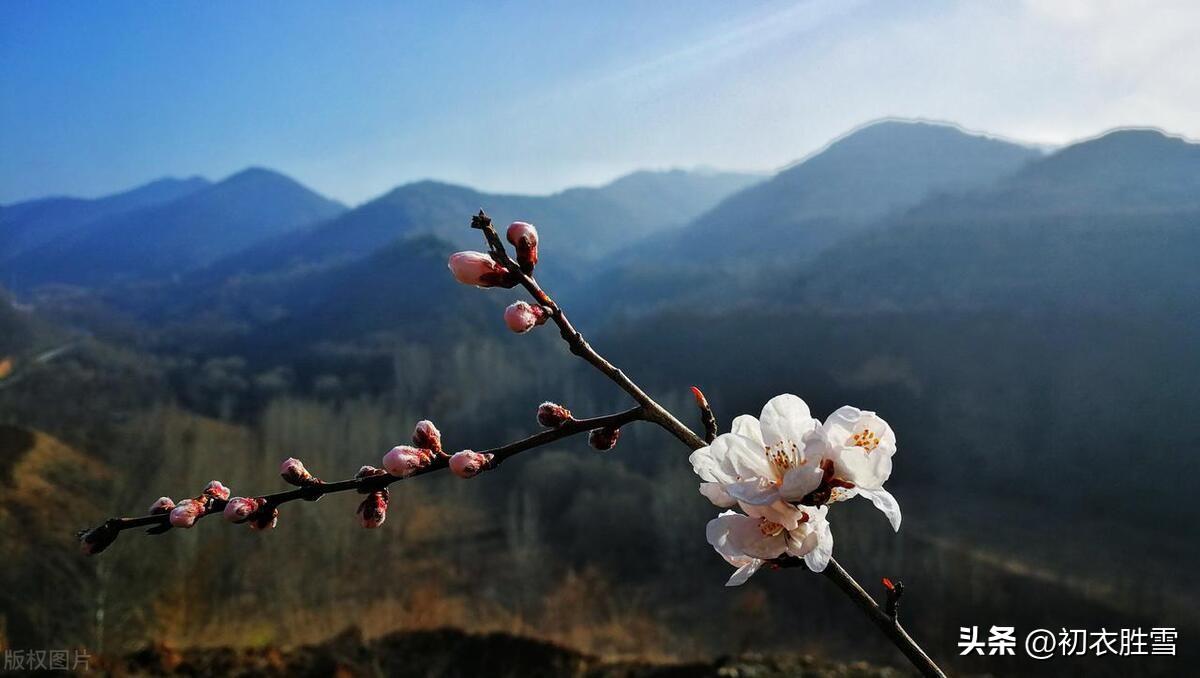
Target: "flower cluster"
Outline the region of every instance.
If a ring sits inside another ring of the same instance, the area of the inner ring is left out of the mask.
[[[506,238],[516,249],[516,263],[521,271],[511,271],[490,254],[472,251],[457,252],[449,258],[448,266],[458,282],[483,288],[495,287],[510,288],[519,284],[520,272],[531,276],[538,261],[538,232],[532,224],[518,221],[511,224],[506,231]],[[538,304],[530,304],[524,301],[516,301],[507,307],[504,313],[504,322],[513,333],[523,334],[544,323],[551,317],[551,311]],[[510,267],[513,261],[505,259]]]
[[[833,540],[827,516],[829,505],[860,495],[868,499],[886,515],[895,531],[900,528],[901,516],[897,502],[882,486],[890,475],[897,441],[889,425],[874,413],[847,406],[839,409],[822,422],[812,417],[806,402],[794,395],[784,394],[769,400],[758,419],[746,414],[734,419],[731,432],[719,435],[709,446],[694,451],[689,459],[701,479],[700,492],[719,508],[740,508],[743,513],[725,511],[707,525],[707,541],[737,570],[726,585],[740,585],[766,562],[785,555],[802,559],[816,573],[824,570],[832,556]]]

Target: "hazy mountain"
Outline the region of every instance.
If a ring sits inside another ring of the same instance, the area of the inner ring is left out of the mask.
[[[191,177],[185,179],[163,178],[121,193],[93,199],[66,197],[52,197],[22,202],[0,207],[0,262],[58,238],[73,234],[98,221],[128,212],[161,204],[180,198],[210,185],[208,181],[200,177]]]
[[[254,167],[164,204],[117,214],[32,249],[10,262],[9,274],[21,288],[52,282],[91,285],[135,280],[169,278],[216,260],[262,240],[334,216],[345,210],[340,204],[324,198],[282,174]]]
[[[480,234],[468,228],[471,215],[484,208],[500,225],[519,219],[537,224],[546,248],[571,259],[597,257],[640,237],[684,224],[728,195],[758,180],[754,175],[675,170],[663,172],[635,172],[600,188],[575,188],[547,196],[504,195],[481,193],[470,188],[432,181],[423,181],[404,185],[333,220],[300,233],[291,233],[256,246],[214,266],[207,276],[216,280],[241,272],[255,272],[288,266],[364,256],[398,238],[424,234],[433,235],[460,248],[482,248]]]
[[[931,199],[902,216],[881,223],[873,232],[835,247],[801,277],[804,299],[823,304],[863,304],[899,308],[1004,306],[1100,310],[1194,308],[1200,296],[1200,276],[1195,275],[1195,254],[1200,251],[1200,145],[1148,130],[1120,130],[1066,148],[1032,164],[992,189]]]
[[[885,121],[862,127],[831,143],[827,148],[776,175],[770,180],[737,193],[703,215],[678,235],[677,251],[697,254],[718,248],[724,257],[743,256],[761,257],[764,252],[800,260],[811,258],[821,249],[848,236],[890,212],[908,208],[934,193],[959,191],[985,186],[1012,173],[1041,154],[1036,150],[992,138],[970,134],[954,126],[921,122]]]
[[[730,196],[685,227],[631,244],[619,259],[620,264],[603,272],[600,284],[622,299],[621,307],[631,309],[656,305],[667,299],[695,303],[732,300],[756,287],[761,277],[792,279],[797,271],[835,243],[854,238],[884,216],[910,208],[931,195],[981,188],[1013,173],[1042,155],[1037,149],[970,133],[952,125],[888,120],[861,127],[769,179]],[[609,304],[589,294],[598,309]]]

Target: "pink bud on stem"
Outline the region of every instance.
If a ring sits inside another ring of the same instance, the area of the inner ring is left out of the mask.
[[[558,404],[549,401],[545,401],[539,406],[537,412],[537,420],[540,425],[549,428],[557,428],[572,420],[572,414],[568,409]]]
[[[168,513],[175,508],[175,502],[169,497],[159,497],[150,507],[149,514],[161,514]]]
[[[517,221],[511,224],[508,228],[506,234],[507,240],[516,248],[517,256],[517,261],[523,271],[527,274],[532,274],[538,260],[538,236],[536,228],[532,224]]]
[[[239,524],[248,521],[254,513],[261,508],[265,501],[257,498],[233,497],[228,502],[223,511],[223,515],[228,521]]]
[[[480,453],[469,450],[464,450],[454,454],[449,460],[449,469],[460,478],[472,478],[490,466],[494,455],[489,453]]]
[[[428,420],[420,420],[416,426],[412,438],[413,443],[415,447],[429,450],[436,455],[441,455],[443,451],[440,432],[432,422]]]
[[[602,451],[606,451],[612,449],[616,445],[620,435],[620,429],[613,427],[605,427],[590,430],[588,440],[590,445],[597,450]]]
[[[520,334],[527,332],[534,327],[545,323],[549,315],[547,311],[539,305],[531,305],[523,301],[517,301],[507,307],[504,314],[505,323],[512,332]]]
[[[434,458],[433,452],[427,449],[418,448],[405,445],[393,447],[383,458],[383,466],[391,475],[403,478],[408,477],[420,469],[428,465]]]
[[[300,460],[294,457],[290,457],[282,462],[280,469],[280,475],[286,482],[294,486],[303,487],[316,484],[320,484],[321,481],[308,471]]]
[[[230,490],[224,486],[219,480],[213,480],[207,485],[202,494],[205,497],[213,499],[227,500],[230,496]]]
[[[389,499],[389,493],[387,488],[372,492],[359,504],[356,514],[362,526],[368,529],[378,528],[384,523]]]
[[[183,499],[170,511],[169,518],[169,522],[173,527],[186,529],[193,527],[197,519],[206,513],[205,504],[195,499]]]
[[[374,477],[382,475],[389,475],[386,470],[377,468],[369,465],[363,465],[355,475],[355,479],[361,479],[369,477]]]
[[[516,282],[505,268],[494,261],[490,255],[484,253],[472,251],[455,252],[449,259],[448,266],[456,280],[461,283],[482,288],[499,287],[512,288]]]

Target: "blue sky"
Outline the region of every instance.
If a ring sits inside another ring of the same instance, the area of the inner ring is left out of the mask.
[[[889,115],[953,120],[971,128],[1037,142],[1061,143],[1119,125],[1149,125],[1200,138],[1200,3],[1053,2],[709,2],[396,2],[46,2],[3,0],[0,14],[0,203],[50,194],[99,195],[165,175],[222,177],[252,164],[276,168],[335,198],[355,204],[407,181],[433,177],[489,190],[544,193],[572,185],[600,183],[633,169],[704,166],[744,170],[777,169],[864,121]]]

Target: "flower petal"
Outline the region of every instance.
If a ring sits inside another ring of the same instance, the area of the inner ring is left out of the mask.
[[[870,451],[860,447],[853,446],[840,448],[835,461],[836,476],[851,482],[861,489],[880,489],[885,481],[889,478],[892,471],[892,460],[890,456],[878,449]]]
[[[820,484],[823,477],[823,473],[818,464],[807,462],[805,465],[789,469],[785,474],[779,489],[779,494],[782,499],[789,501],[797,501],[817,488]]]
[[[758,419],[751,415],[740,415],[734,418],[731,427],[731,432],[753,440],[765,448],[763,441],[762,431]]]
[[[805,433],[815,428],[817,422],[812,418],[810,410],[806,403],[799,397],[791,394],[782,394],[771,399],[763,408],[760,418],[760,423],[764,445],[769,448],[781,443],[785,445],[793,444],[799,449]]]
[[[695,472],[702,480],[727,484],[750,478],[771,476],[770,463],[767,459],[762,446],[750,439],[733,433],[719,435],[709,446],[694,451],[689,458]]]
[[[877,509],[884,513],[894,530],[898,532],[901,524],[901,511],[897,501],[890,493],[882,489],[868,489],[858,488],[858,494],[869,499]]]
[[[762,523],[760,519],[729,512],[725,512],[707,524],[706,533],[709,542],[726,560],[737,559],[748,556],[753,558],[768,559],[775,558],[785,551],[783,532],[775,535],[766,534],[759,528]]]
[[[761,559],[751,558],[745,564],[738,568],[725,584],[728,587],[739,586],[745,583],[761,566],[763,562]]]
[[[816,531],[817,537],[817,544],[804,558],[806,564],[811,571],[819,573],[827,567],[832,557],[833,545],[832,531],[828,521],[823,521]]]
[[[702,495],[709,499],[712,504],[721,508],[730,508],[736,504],[736,500],[725,491],[719,482],[705,482],[700,484],[699,490]]]
[[[763,506],[772,504],[780,500],[779,486],[770,478],[759,477],[722,485],[728,495],[742,502],[749,504]]]
[[[780,525],[786,530],[797,530],[806,513],[795,505],[782,501],[777,501],[769,505],[755,505],[740,501],[740,506],[750,517],[763,518]]]

